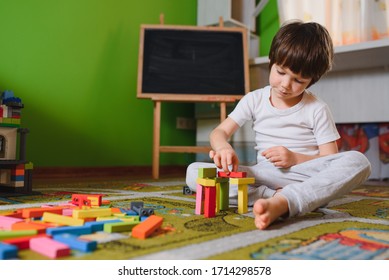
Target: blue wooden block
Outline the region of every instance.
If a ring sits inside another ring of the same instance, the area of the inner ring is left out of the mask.
[[[105,222],[106,223],[112,223],[123,222],[119,219],[115,219],[115,220],[95,221],[93,221],[87,222],[83,225],[91,227],[92,231],[92,232],[103,231]]]
[[[121,212],[127,214],[125,215],[134,216],[139,216],[139,214],[135,211],[130,209],[120,208],[119,208]]]
[[[62,227],[50,228],[46,229],[46,233],[53,236],[55,235],[67,233],[69,234],[78,235],[91,234],[92,232],[92,228],[93,227],[84,225],[85,226],[66,226]]]
[[[0,243],[0,260],[10,259],[15,258],[17,258],[18,251],[18,247],[17,246],[1,242]]]
[[[90,252],[94,251],[97,247],[97,241],[92,241],[79,239],[77,235],[67,234],[59,234],[53,236],[53,239],[59,242],[63,243],[67,245],[72,249],[77,250],[84,252]]]

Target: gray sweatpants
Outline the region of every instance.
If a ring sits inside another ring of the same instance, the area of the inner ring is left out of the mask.
[[[368,160],[362,153],[354,151],[348,151],[318,158],[284,169],[276,167],[265,158],[260,157],[257,164],[252,166],[239,166],[239,171],[243,171],[247,172],[247,177],[255,177],[255,184],[249,187],[249,205],[253,205],[256,200],[260,198],[267,198],[273,196],[277,189],[282,189],[280,193],[287,199],[289,208],[289,216],[303,215],[329,203],[336,198],[348,193],[354,188],[363,183],[370,176],[371,166]],[[198,169],[203,168],[216,167],[213,163],[196,162],[189,165],[187,169],[186,180],[188,187],[194,191],[196,190],[196,180],[198,176]],[[230,203],[234,204],[237,200],[237,186],[230,186]]]

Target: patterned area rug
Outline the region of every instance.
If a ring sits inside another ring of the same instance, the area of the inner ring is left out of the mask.
[[[143,201],[146,208],[154,208],[155,214],[164,218],[163,227],[146,240],[132,239],[129,232],[111,234],[99,232],[87,237],[98,241],[98,249],[90,254],[73,250],[71,256],[63,259],[97,260],[102,259],[110,260],[137,259],[212,259],[216,260],[229,259],[250,260],[257,259],[304,259],[356,259],[360,260],[371,259],[389,259],[389,186],[381,186],[365,185],[355,189],[352,193],[333,202],[326,207],[301,217],[278,221],[263,232],[255,228],[251,211],[243,215],[237,214],[237,206],[230,206],[229,210],[220,212],[213,218],[206,218],[194,214],[195,196],[183,194],[184,180],[179,179],[168,181],[134,182],[127,181],[69,184],[46,185],[34,186],[34,191],[41,193],[37,195],[12,197],[0,197],[0,215],[16,209],[41,206],[43,204],[59,204],[70,200],[72,193],[94,193],[105,194],[104,199],[111,202],[112,207],[129,208],[132,201]],[[17,256],[21,259],[47,259],[31,250],[21,250]]]

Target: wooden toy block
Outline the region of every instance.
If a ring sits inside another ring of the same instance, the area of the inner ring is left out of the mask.
[[[140,223],[139,221],[133,221],[129,222],[125,222],[109,223],[104,224],[104,228],[103,229],[104,231],[109,233],[116,232],[122,232],[131,231],[134,227]]]
[[[227,210],[229,206],[229,182],[227,181],[223,181],[217,184],[217,209],[222,210]]]
[[[22,217],[25,218],[33,218],[42,217],[45,212],[53,213],[61,215],[63,211],[64,208],[62,207],[49,207],[41,208],[43,207],[39,207],[35,208],[27,208],[22,210]]]
[[[196,215],[200,215],[202,214],[204,198],[203,193],[203,186],[199,184],[197,184],[196,195],[196,200],[195,213]]]
[[[112,212],[110,208],[98,208],[94,209],[87,209],[86,210],[82,209],[74,209],[72,214],[73,218],[87,218],[96,217],[94,218],[100,217],[104,217],[111,216],[112,214]]]
[[[84,224],[84,220],[82,219],[72,217],[64,216],[61,215],[48,212],[45,212],[42,217],[42,220],[46,222],[50,222],[57,223],[61,225],[74,226],[81,226]]]
[[[151,215],[144,221],[135,226],[132,230],[132,237],[141,239],[145,239],[151,235],[154,232],[162,225],[163,219],[162,217],[154,215]]]
[[[21,210],[15,210],[17,211],[13,211],[8,213],[4,213],[3,216],[11,217],[16,218],[22,218],[22,214]]]
[[[26,236],[30,236],[37,235],[37,230],[29,230],[19,231],[15,231],[3,230],[5,231],[0,231],[0,240],[2,240],[10,238]]]
[[[238,212],[239,214],[243,214],[248,212],[248,185],[241,184],[239,185],[238,186]]]
[[[13,224],[20,222],[23,222],[24,220],[20,218],[16,218],[7,216],[0,216],[0,229],[11,230]]]
[[[7,243],[0,242],[0,260],[2,260],[16,258],[18,253],[18,247],[10,244],[5,244]]]
[[[101,206],[102,204],[102,196],[104,195],[98,194],[72,194],[72,203],[78,206]]]
[[[216,177],[217,171],[217,169],[215,168],[199,168],[198,171],[198,178],[211,178]]]
[[[103,231],[105,222],[106,223],[110,223],[121,222],[121,220],[117,219],[113,219],[115,220],[96,221],[92,222],[86,222],[84,226],[90,227],[92,231],[92,233],[95,232],[99,231]]]
[[[245,184],[251,184],[255,183],[255,178],[253,177],[249,177],[245,178],[230,178],[230,184],[238,184],[236,185]]]
[[[247,177],[247,172],[229,172],[228,174],[225,172],[219,171],[217,176],[219,177],[232,178],[243,178]]]
[[[42,223],[41,224],[32,222],[24,221],[22,222],[16,223],[11,226],[11,230],[37,230],[38,234],[42,234],[45,233],[48,226],[47,226]]]
[[[122,217],[119,217],[120,220],[124,222],[138,222],[140,221],[140,217],[138,216],[126,216]]]
[[[54,235],[53,239],[64,244],[68,245],[71,249],[80,251],[85,252],[91,252],[97,249],[97,241],[91,240],[84,240],[77,237],[79,236],[68,234],[61,234],[59,235]]]
[[[35,238],[30,239],[30,249],[38,253],[53,259],[70,255],[70,247],[67,245],[51,239],[52,238],[44,237],[39,237]]]
[[[17,237],[13,238],[9,238],[2,240],[2,242],[13,245],[18,247],[19,250],[28,249],[29,249],[29,242],[31,238],[42,237],[49,237],[45,234],[39,234],[37,235],[29,236]]]
[[[201,185],[205,187],[215,187],[217,182],[216,178],[197,178],[196,183]]]
[[[52,228],[48,228],[46,231],[47,234],[53,236],[60,234],[66,234],[64,233],[75,235],[79,235],[88,234],[92,233],[92,227],[90,226],[85,225],[83,226],[71,226]]]
[[[207,218],[215,217],[216,207],[216,188],[214,187],[205,187],[205,191],[204,210],[204,216]]]

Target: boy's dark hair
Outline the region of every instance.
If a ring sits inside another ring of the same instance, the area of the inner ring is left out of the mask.
[[[313,22],[305,23],[301,21],[294,21],[283,24],[273,39],[271,46],[269,55],[270,63],[270,68],[275,64],[288,68],[293,72],[300,75],[305,78],[313,78],[308,87],[317,82],[325,73],[331,69],[333,58],[333,44],[330,36],[327,30],[320,24]]]

